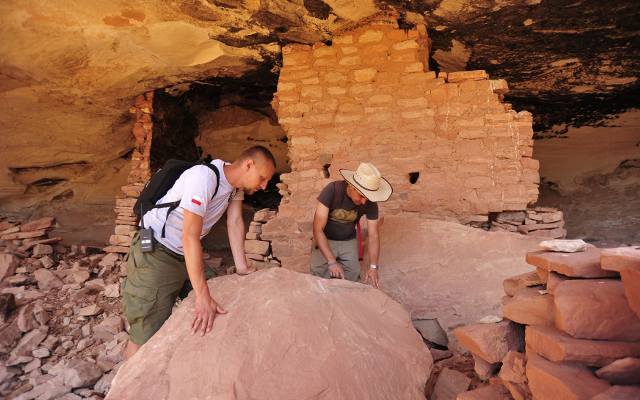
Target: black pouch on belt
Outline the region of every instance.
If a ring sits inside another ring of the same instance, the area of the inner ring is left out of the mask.
[[[141,252],[152,252],[154,249],[154,237],[152,228],[147,228],[141,229],[139,231],[141,246]]]

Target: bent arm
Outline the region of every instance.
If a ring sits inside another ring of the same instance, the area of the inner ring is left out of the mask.
[[[244,247],[245,231],[244,221],[242,217],[242,200],[232,200],[227,210],[227,228],[231,250],[236,268],[236,269],[240,274],[248,270]]]
[[[319,249],[329,264],[336,262],[336,256],[332,252],[329,245],[328,240],[324,232],[324,229],[328,221],[329,209],[323,203],[317,202],[313,223],[313,232],[315,241]]]
[[[182,239],[185,261],[188,275],[194,290],[196,297],[210,296],[204,272],[203,252],[200,237],[202,231],[203,219],[202,217],[185,209],[184,214]]]

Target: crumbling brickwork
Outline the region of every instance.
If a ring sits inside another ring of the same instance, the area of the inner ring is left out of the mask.
[[[374,163],[393,186],[394,194],[381,208],[383,215],[405,212],[416,213],[416,217],[454,217],[466,223],[471,216],[510,210],[523,210],[538,197],[539,163],[532,158],[532,117],[528,112],[517,113],[501,100],[508,89],[505,80],[490,80],[484,70],[434,74],[426,64],[430,44],[425,27],[420,25],[410,30],[397,29],[396,23],[379,22],[334,36],[331,44],[319,43],[313,46],[294,44],[283,48],[283,66],[273,104],[289,140],[289,155],[292,173],[282,175],[281,192],[284,196],[278,216],[263,227],[263,239],[272,240],[273,255],[286,267],[306,272],[310,250],[311,226],[316,196],[329,181],[340,178],[339,168],[354,169],[361,160]]]

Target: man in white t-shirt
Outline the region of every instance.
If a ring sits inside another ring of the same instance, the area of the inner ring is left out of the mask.
[[[167,208],[153,208],[143,216],[144,226],[153,229],[156,247],[150,252],[142,252],[138,233],[133,239],[128,262],[128,273],[123,292],[123,303],[124,313],[130,325],[130,337],[124,356],[128,359],[158,330],[170,315],[174,302],[186,282],[190,281],[195,293],[195,314],[190,327],[192,332],[203,335],[211,330],[216,314],[227,313],[215,300],[209,291],[206,280],[201,240],[227,210],[228,235],[237,273],[245,275],[255,271],[247,265],[244,249],[245,226],[242,217],[242,202],[245,192],[250,194],[265,189],[275,170],[275,159],[269,150],[261,146],[255,146],[244,151],[238,159],[230,164],[220,160],[211,161],[220,174],[216,193],[216,174],[208,165],[198,165],[190,168],[180,175],[170,190],[156,204],[179,201],[179,206],[171,211]]]

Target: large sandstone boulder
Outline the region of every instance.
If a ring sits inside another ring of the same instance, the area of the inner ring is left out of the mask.
[[[189,334],[195,299],[192,294],[180,305],[158,333],[118,371],[107,399],[245,399],[423,399],[425,385],[432,367],[432,358],[403,307],[380,291],[364,285],[342,280],[326,280],[276,267],[244,277],[235,275],[222,277],[209,281],[210,290],[228,313],[216,319],[213,331],[203,337]]]

